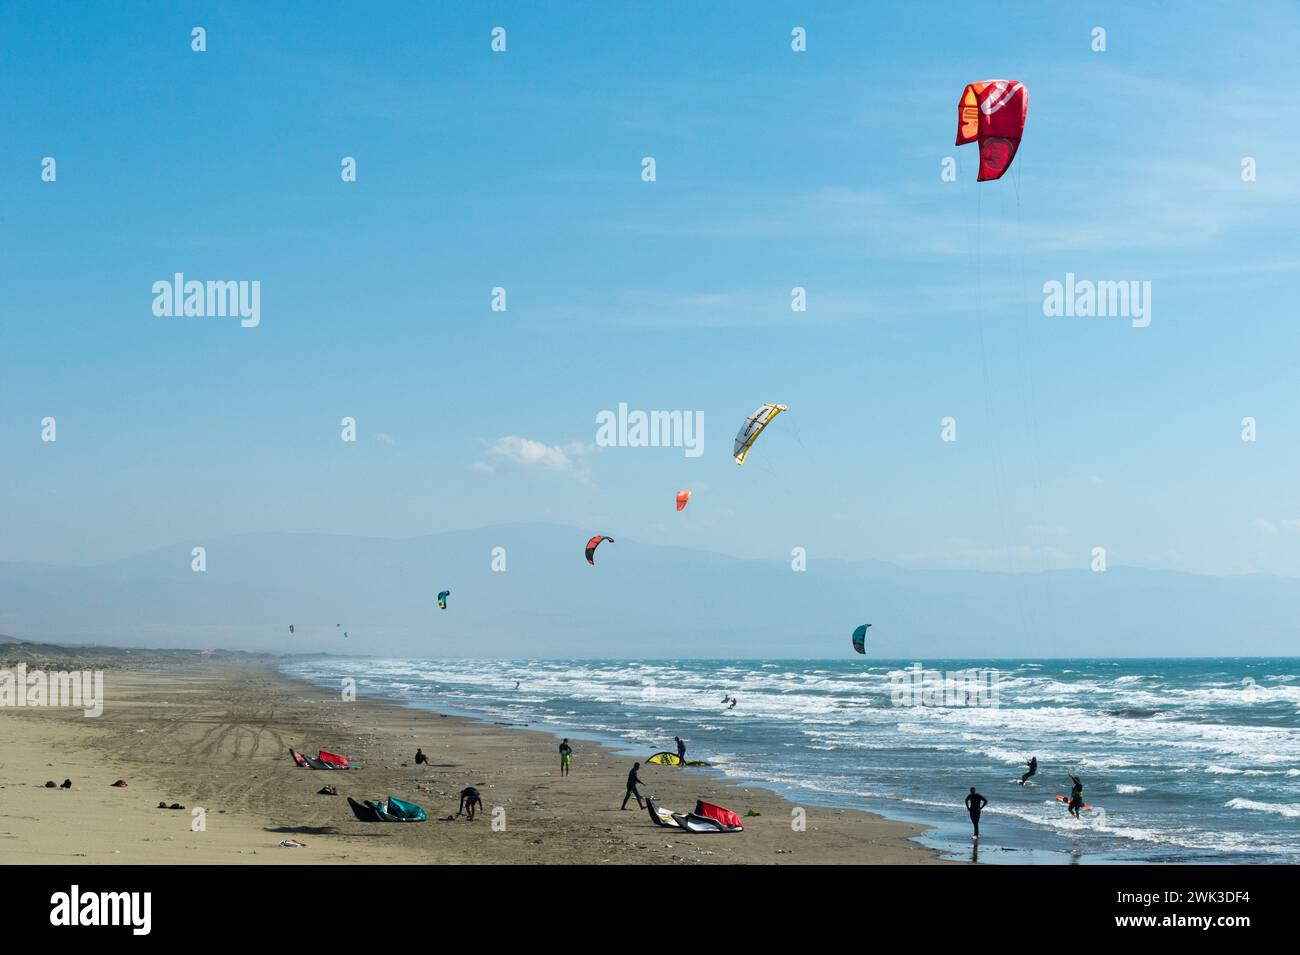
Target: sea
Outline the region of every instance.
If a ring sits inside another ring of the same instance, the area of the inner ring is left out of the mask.
[[[998,864],[1300,863],[1300,658],[941,661],[815,660],[522,660],[333,658],[293,662],[284,673],[335,688],[344,677],[356,679],[358,694],[399,699],[415,707],[515,724],[579,739],[596,739],[633,758],[675,748],[674,735],[688,741],[688,759],[708,761],[710,769],[685,769],[773,789],[798,805],[858,808],[931,827],[917,840],[951,858]],[[988,799],[976,854],[963,800],[972,785]],[[1055,797],[1070,793],[1069,772],[1082,779],[1087,809],[1075,820]],[[1031,755],[1038,758],[1039,772],[1026,787],[1018,782]]]

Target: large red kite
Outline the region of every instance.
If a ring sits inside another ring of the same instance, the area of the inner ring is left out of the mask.
[[[959,124],[956,146],[978,141],[980,152],[980,167],[977,181],[998,180],[1010,166],[1017,152],[1026,122],[1028,95],[1026,87],[1018,81],[991,80],[969,84],[965,89],[959,103]]]

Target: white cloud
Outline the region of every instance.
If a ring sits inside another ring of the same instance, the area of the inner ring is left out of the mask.
[[[1258,518],[1251,522],[1250,526],[1254,529],[1266,534],[1273,535],[1278,534],[1278,528],[1273,522]]]
[[[585,483],[590,479],[589,471],[575,458],[595,452],[595,446],[574,442],[561,446],[548,445],[542,442],[514,435],[498,438],[488,450],[489,457],[510,461],[521,466],[538,468],[566,475]],[[479,470],[492,470],[492,466],[485,462],[476,462]]]
[[[375,436],[378,441],[386,445],[392,445],[395,443],[395,439],[389,434],[381,432],[377,432]]]

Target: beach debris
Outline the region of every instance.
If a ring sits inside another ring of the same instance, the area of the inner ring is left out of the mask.
[[[286,839],[279,842],[278,846],[289,848],[307,847],[307,844],[295,839]]]
[[[57,788],[57,784],[51,780],[44,783],[44,788]]]
[[[110,785],[113,787],[120,788],[126,788],[129,784],[123,779],[119,779]]]
[[[326,785],[316,794],[336,796],[338,795],[338,791],[336,787],[331,785]]]
[[[159,809],[178,810],[183,810],[187,807],[179,803],[173,803],[169,805],[164,802],[160,802],[158,806]]]
[[[746,811],[746,817],[758,817],[762,814],[756,811],[751,808]]]
[[[72,782],[69,777],[61,784],[60,788],[64,789],[68,789],[72,788]]]

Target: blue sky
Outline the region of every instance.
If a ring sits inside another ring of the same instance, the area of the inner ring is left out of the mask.
[[[1300,135],[1300,15],[1292,4],[1071,7],[934,4],[296,4],[53,5],[17,2],[0,7],[7,52],[0,64],[0,302],[0,559],[87,563],[231,533],[285,530],[404,537],[446,529],[538,520],[746,556],[813,555],[1004,570],[1087,565],[1092,546],[1106,546],[1110,562],[1218,574],[1260,571],[1300,576],[1300,425],[1295,416]],[[1031,90],[1026,136],[1009,176],[976,186],[976,146],[954,147],[957,99],[967,81],[1018,78]],[[688,460],[680,449],[593,448],[596,413],[619,406],[704,412],[705,455]],[[191,278],[260,280],[262,322],[153,316],[151,285],[179,271]],[[1070,272],[1082,278],[1152,282],[1152,323],[1043,316],[1041,286]],[[790,405],[742,468],[729,455],[740,420],[764,400]],[[556,448],[534,464],[500,453],[508,436]],[[957,417],[958,442],[940,442],[940,418]],[[343,416],[358,419],[357,443],[338,440]],[[57,417],[58,442],[40,442],[40,420]],[[790,311],[791,287],[807,288],[809,311]],[[340,181],[341,157],[357,158],[358,182]],[[1259,441],[1240,441],[1242,417],[1259,420]],[[507,288],[508,312],[489,310],[492,287]],[[808,52],[790,51],[793,26],[808,29]],[[507,53],[490,52],[492,27],[507,29]],[[943,158],[959,159],[958,182],[940,181]],[[208,52],[190,51],[192,27],[206,27]],[[43,156],[58,160],[58,182],[40,181]],[[655,157],[658,181],[641,182],[641,157]],[[1090,50],[1092,27],[1107,29],[1107,52]],[[676,490],[696,491],[685,513],[672,510]],[[1242,182],[1242,157],[1257,160],[1258,181]]]

